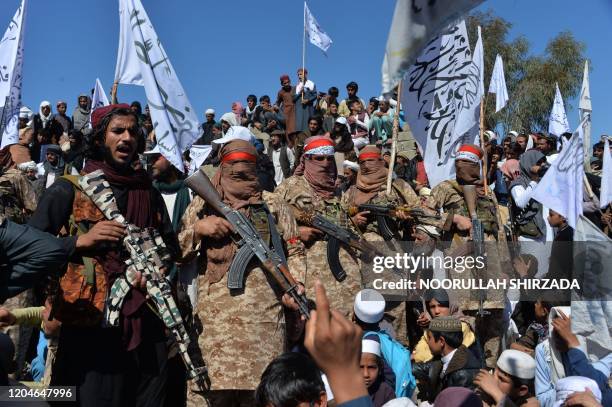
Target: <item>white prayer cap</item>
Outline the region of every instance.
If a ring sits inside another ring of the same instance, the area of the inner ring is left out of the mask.
[[[337,118],[336,117],[335,123],[339,123],[345,125],[349,131],[350,133],[350,128],[347,120],[346,117],[341,116]]]
[[[576,392],[584,392],[587,388],[591,391],[598,402],[601,402],[602,394],[596,382],[590,378],[579,376],[570,376],[558,380],[555,385],[556,395],[556,400],[553,407],[559,407],[563,406],[567,398],[572,394]]]
[[[215,110],[211,108],[210,108],[205,111],[205,115],[212,114],[214,115],[215,114]]]
[[[370,339],[363,339],[362,342],[362,353],[370,353],[375,355],[379,357],[381,357],[380,343],[377,341]]]
[[[377,291],[373,289],[364,289],[357,293],[354,303],[354,311],[357,318],[366,323],[377,323],[383,318],[385,306],[386,304],[383,296]]]
[[[234,140],[242,140],[250,142],[255,138],[248,128],[241,126],[231,126],[228,130],[226,134],[222,137],[213,141],[213,143],[220,144],[224,144]]]
[[[519,135],[518,132],[517,132],[513,130],[508,133],[508,134],[513,137],[515,138]]]
[[[32,117],[33,113],[27,106],[22,106],[20,109],[19,114],[19,118],[25,119],[29,119]]]
[[[159,148],[159,145],[155,145],[154,148],[148,151],[146,151],[142,154],[146,155],[161,154],[161,152]]]
[[[385,407],[416,407],[416,406],[412,401],[412,400],[406,397],[401,397],[389,401],[382,406]]]
[[[27,161],[29,162],[24,162],[20,164],[17,165],[17,168],[22,171],[25,171],[35,169],[37,168],[37,164],[33,161]]]
[[[440,237],[440,233],[436,227],[429,225],[420,224],[414,228],[423,232],[434,238],[438,238]]]
[[[356,163],[348,160],[344,160],[343,163],[343,167],[345,168],[349,168],[355,171],[358,171],[359,169],[359,165]]]
[[[513,349],[509,349],[502,352],[502,353],[497,361],[497,367],[509,375],[522,379],[529,380],[534,379],[535,375],[536,363],[535,359],[526,353]]]
[[[497,138],[496,134],[492,131],[490,130],[488,130],[484,132],[485,136],[487,136],[489,141],[493,140]]]
[[[41,108],[45,106],[49,106],[50,108],[51,104],[50,102],[45,100],[46,101],[42,101],[40,105],[40,109]]]

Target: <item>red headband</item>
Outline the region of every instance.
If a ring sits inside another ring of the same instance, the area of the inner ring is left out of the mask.
[[[480,158],[482,158],[483,157],[482,150],[472,145],[462,145],[458,150],[459,152],[463,151],[468,152],[474,154]]]
[[[257,157],[249,153],[243,152],[233,152],[223,156],[221,161],[225,163],[225,162],[232,161],[249,161],[256,162]]]
[[[364,153],[360,154],[359,159],[359,161],[363,161],[369,159],[380,159],[381,157],[381,155],[377,153],[371,152],[373,153]]]
[[[328,139],[318,139],[320,140],[315,140],[311,142],[305,146],[304,151],[308,151],[315,148],[325,146],[331,146],[333,147],[334,145],[332,141]]]

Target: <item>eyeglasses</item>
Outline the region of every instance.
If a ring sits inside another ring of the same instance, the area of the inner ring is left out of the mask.
[[[326,161],[330,162],[335,160],[335,157],[333,156],[322,156],[318,155],[316,156],[312,156],[308,159],[312,160],[319,161],[319,162]]]

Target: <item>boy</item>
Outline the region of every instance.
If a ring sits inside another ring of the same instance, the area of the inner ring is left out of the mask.
[[[424,399],[432,402],[440,392],[448,387],[458,387],[473,388],[473,379],[480,369],[481,364],[472,353],[462,343],[463,338],[461,321],[457,318],[452,316],[441,316],[433,319],[430,323],[427,335],[428,346],[435,359],[429,366],[429,369],[422,369],[414,374],[421,382]]]
[[[508,349],[503,352],[498,360],[494,374],[490,374],[486,370],[482,370],[473,381],[480,389],[484,400],[491,406],[502,406],[506,407],[521,406],[536,406],[537,402],[534,396],[534,383],[536,363],[534,358],[523,352],[512,349]]]
[[[327,407],[327,396],[322,378],[318,368],[312,359],[300,353],[285,353],[274,360],[267,366],[261,377],[261,381],[255,392],[256,407],[280,407],[289,405]]]
[[[376,337],[369,337],[372,339],[362,339],[362,350],[360,362],[360,368],[362,371],[364,382],[368,390],[372,403],[374,407],[380,407],[390,400],[395,399],[395,393],[392,387],[383,380],[383,362],[381,354],[381,346]]]
[[[557,229],[552,245],[550,257],[549,268],[547,273],[544,278],[557,280],[562,279],[571,279],[573,266],[573,230],[568,224],[566,219],[554,210],[550,209],[548,219],[550,226]],[[549,300],[553,299],[558,299],[560,292],[550,294],[546,298]],[[569,300],[569,298],[564,299]]]

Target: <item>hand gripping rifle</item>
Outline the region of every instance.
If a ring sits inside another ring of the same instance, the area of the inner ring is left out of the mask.
[[[298,285],[285,263],[277,253],[266,244],[248,218],[238,211],[233,209],[223,202],[208,177],[201,170],[196,172],[185,180],[185,184],[202,198],[212,208],[227,220],[241,239],[237,244],[239,253],[252,252],[260,261],[262,266],[278,284],[284,292],[290,295],[298,305],[299,311],[305,318],[309,318],[310,310],[314,308],[314,303],[303,294],[298,293]],[[228,277],[228,288],[243,288],[243,280],[232,282],[231,287]]]
[[[297,221],[301,223],[319,230],[324,233],[327,241],[327,259],[332,273],[335,279],[340,282],[344,280],[347,275],[342,266],[339,259],[339,253],[341,244],[358,250],[359,256],[362,260],[367,261],[375,255],[385,256],[385,254],[374,246],[358,236],[350,230],[342,227],[334,223],[325,217],[319,214],[298,210],[294,208],[294,214]]]
[[[120,311],[124,300],[129,292],[137,283],[137,272],[146,279],[146,290],[153,303],[156,312],[166,326],[172,333],[178,345],[181,356],[185,364],[189,378],[193,379],[198,391],[207,391],[206,368],[202,366],[196,366],[192,360],[187,350],[190,340],[187,330],[172,293],[170,283],[162,271],[171,258],[169,252],[159,233],[153,228],[146,228],[142,229],[128,223],[119,211],[112,191],[101,170],[97,170],[79,178],[79,185],[84,192],[104,214],[107,219],[116,221],[125,226],[127,235],[123,240],[123,244],[130,257],[126,262],[126,272],[115,280],[110,290],[105,312],[105,320],[111,326],[118,326]]]
[[[400,212],[407,214],[411,218],[419,221],[436,220],[441,219],[440,215],[433,211],[429,211],[424,208],[416,206],[388,204],[390,205],[363,204],[358,206],[353,206],[349,208],[349,215],[353,216],[357,213],[367,211],[376,217],[378,233],[382,236],[384,240],[388,241],[397,237],[397,228],[389,220],[393,218],[397,218],[397,213]]]
[[[481,257],[486,262],[484,239],[484,230],[482,221],[478,219],[476,207],[477,194],[475,185],[463,185],[463,193],[471,220],[472,226],[472,230],[473,252],[475,257]],[[491,314],[483,308],[487,295],[486,290],[480,289],[479,292],[479,307],[477,315],[482,316]],[[481,272],[475,272],[475,276],[480,279],[483,277]]]

